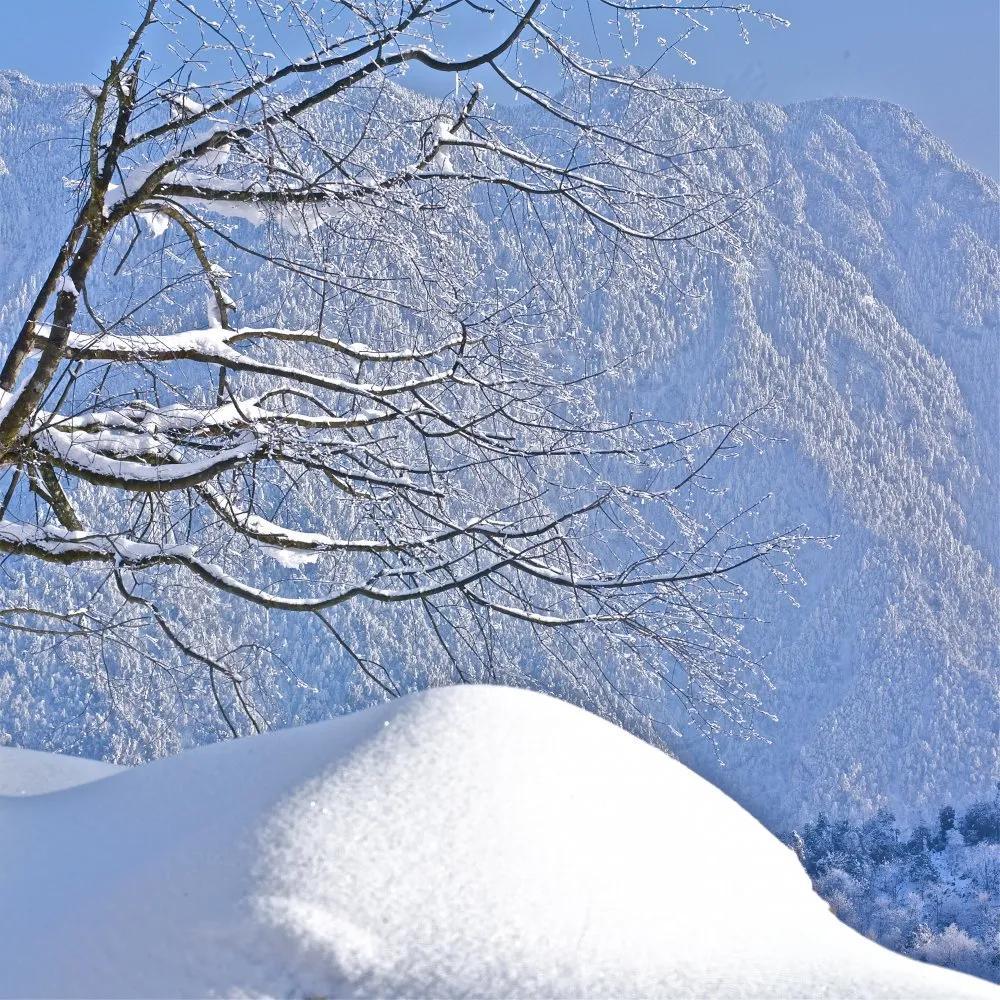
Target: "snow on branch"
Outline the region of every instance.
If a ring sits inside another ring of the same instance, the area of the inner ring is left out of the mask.
[[[238,359],[240,355],[226,352],[235,344],[248,340],[312,345],[325,348],[354,360],[384,363],[397,363],[427,360],[445,352],[458,350],[469,343],[469,338],[463,334],[430,346],[422,346],[394,351],[380,351],[360,342],[345,342],[313,330],[247,327],[232,329],[215,326],[166,334],[140,334],[120,335],[100,333],[92,334],[70,332],[65,341],[64,354],[76,360],[108,360],[112,361],[151,360],[205,360],[220,362],[229,358]],[[44,324],[36,328],[35,338],[37,347],[42,348],[52,329]]]
[[[165,610],[175,579],[257,609],[318,613],[348,659],[389,693],[409,684],[374,670],[332,612],[350,603],[360,633],[375,634],[396,605],[412,605],[414,628],[451,678],[523,680],[526,662],[555,672],[580,701],[594,694],[633,709],[671,693],[697,713],[746,719],[755,665],[740,644],[745,592],[730,574],[755,565],[783,580],[802,531],[751,530],[749,508],[729,516],[708,474],[743,437],[742,427],[676,428],[618,405],[616,377],[643,359],[611,357],[614,330],[585,331],[584,317],[603,316],[602,295],[624,302],[673,286],[682,254],[735,257],[735,221],[752,193],[726,188],[711,157],[723,141],[707,126],[709,96],[632,67],[643,27],[682,21],[684,39],[701,12],[727,13],[743,28],[755,15],[745,4],[599,3],[610,18],[600,56],[593,58],[541,0],[496,9],[419,0],[402,8],[382,0],[317,7],[295,0],[279,5],[234,0],[151,0],[101,84],[88,92],[75,213],[0,368],[0,552],[49,562],[105,566],[100,584],[166,636],[178,654],[233,682],[238,705],[254,728],[260,725],[237,672],[184,632]],[[408,69],[425,73],[431,98],[404,89]]]

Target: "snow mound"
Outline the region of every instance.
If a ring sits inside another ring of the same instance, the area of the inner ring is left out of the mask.
[[[117,765],[60,754],[5,747],[0,747],[0,796],[27,796],[43,794],[75,786],[103,778],[123,770]]]
[[[995,997],[988,984],[895,956],[841,925],[810,887],[794,856],[746,812],[684,766],[601,720],[544,696],[496,687],[434,690],[343,719],[196,750],[48,795],[0,800],[0,994],[23,996],[498,996]]]

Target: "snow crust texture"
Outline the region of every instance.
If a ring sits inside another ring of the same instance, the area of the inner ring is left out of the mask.
[[[339,720],[188,752],[64,791],[21,799],[0,797],[0,993],[6,996],[379,996],[948,997],[994,997],[988,984],[893,955],[842,926],[815,895],[794,855],[732,801],[682,765],[604,721],[545,696],[506,689],[469,687],[430,691]]]

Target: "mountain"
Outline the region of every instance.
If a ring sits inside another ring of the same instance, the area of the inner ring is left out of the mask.
[[[540,694],[470,685],[422,692],[343,719],[198,749],[58,792],[0,801],[0,843],[6,863],[0,871],[0,996],[264,996],[411,997],[528,996],[563,997],[982,997],[993,995],[992,985],[895,955],[842,926],[811,889],[795,857],[738,806],[682,765],[600,719]]]
[[[808,585],[794,592],[802,607],[767,609],[774,625],[754,640],[772,650],[767,667],[776,686],[770,704],[780,720],[768,733],[772,743],[726,747],[724,771],[695,746],[689,758],[772,824],[822,810],[868,814],[880,807],[927,812],[974,787],[986,790],[999,778],[1000,689],[997,507],[1000,442],[998,311],[998,186],[967,167],[905,111],[875,101],[829,100],[783,108],[757,104],[733,109],[732,135],[747,151],[723,164],[736,181],[749,186],[762,177],[770,186],[746,227],[756,253],[750,270],[714,272],[705,301],[687,321],[672,320],[669,303],[656,303],[639,321],[653,331],[647,373],[637,384],[647,405],[691,413],[738,412],[757,399],[775,397],[777,445],[739,468],[738,479],[747,501],[769,492],[786,518],[802,518],[814,532],[831,536],[831,548],[807,552],[799,565]],[[603,325],[621,341],[646,336],[630,310],[610,308]]]
[[[698,168],[758,195],[736,223],[748,252],[734,263],[701,256],[666,265],[663,288],[617,287],[595,290],[585,305],[589,334],[579,349],[588,360],[634,359],[616,368],[607,406],[693,420],[737,415],[770,398],[766,442],[728,465],[726,480],[743,503],[771,494],[765,524],[805,523],[829,542],[806,549],[798,565],[805,582],[783,593],[761,592],[754,609],[765,622],[748,626],[748,643],[764,658],[771,683],[759,692],[776,721],[761,721],[763,741],[720,736],[715,746],[687,731],[669,742],[675,754],[727,790],[772,828],[785,829],[822,811],[863,816],[887,806],[905,820],[984,795],[1000,777],[1000,590],[1000,546],[995,504],[1000,475],[998,385],[998,185],[965,165],[910,114],[890,104],[854,99],[817,101],[785,107],[717,101],[710,113],[714,147]],[[148,668],[137,675],[114,650],[100,663],[59,646],[28,655],[17,645],[0,660],[0,740],[132,762],[219,736],[218,722],[189,708],[171,680]],[[0,340],[10,338],[63,231],[73,193],[62,183],[78,160],[77,89],[42,86],[11,72],[0,77]],[[272,720],[281,725],[315,720],[375,700],[372,692],[353,683],[336,649],[306,625],[282,632],[282,656],[293,666],[270,673],[260,687]],[[60,586],[32,579],[32,568],[11,566],[17,586]],[[388,621],[372,639],[390,646],[396,629]],[[120,684],[113,703],[103,685],[107,674]],[[243,625],[235,617],[221,626],[239,636]],[[205,684],[192,673],[180,686]]]

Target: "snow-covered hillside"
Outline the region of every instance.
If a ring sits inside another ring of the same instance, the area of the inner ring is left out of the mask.
[[[774,604],[764,613],[774,624],[754,638],[758,648],[773,650],[767,668],[777,687],[769,701],[780,722],[766,730],[771,745],[729,745],[720,771],[700,746],[688,758],[774,824],[828,811],[869,815],[880,806],[915,815],[973,790],[988,791],[1000,775],[1000,612],[997,572],[1000,562],[1000,409],[996,402],[1000,373],[1000,218],[997,185],[963,165],[910,115],[897,107],[872,101],[834,99],[785,108],[754,104],[735,110],[728,128],[747,148],[723,166],[748,187],[757,179],[770,185],[745,227],[755,253],[751,269],[709,272],[709,291],[688,317],[678,320],[668,298],[635,311],[610,303],[599,324],[621,344],[648,343],[648,368],[635,387],[646,406],[690,413],[738,412],[762,397],[778,401],[774,430],[784,443],[741,465],[734,476],[748,501],[772,491],[778,511],[836,539],[830,550],[807,553],[800,564],[808,586],[795,592],[801,609]]]
[[[775,498],[765,516],[782,525],[806,522],[816,534],[835,536],[831,550],[808,550],[800,565],[808,585],[793,592],[801,606],[765,593],[756,609],[770,623],[751,629],[750,643],[766,660],[775,688],[761,693],[779,721],[762,725],[769,743],[720,739],[719,755],[693,732],[673,740],[673,749],[776,829],[828,812],[866,814],[885,804],[906,819],[986,793],[1000,775],[1000,700],[997,492],[999,478],[997,185],[964,165],[902,109],[873,101],[833,100],[790,106],[716,104],[710,127],[726,150],[707,155],[702,165],[735,186],[763,191],[738,224],[752,252],[748,262],[729,267],[704,258],[680,260],[657,295],[637,287],[605,289],[588,301],[589,336],[580,349],[593,362],[634,354],[639,362],[619,370],[608,404],[674,419],[739,413],[772,396],[774,444],[728,467],[727,480],[747,502],[769,492]],[[220,734],[208,697],[200,714],[184,696],[186,684],[204,696],[205,681],[194,670],[181,681],[154,668],[132,671],[118,650],[105,658],[20,646],[0,658],[0,741],[133,761]],[[0,77],[0,339],[10,337],[66,224],[64,176],[76,169],[75,88],[41,87],[13,73]],[[280,633],[282,664],[263,669],[256,694],[277,725],[315,720],[379,698],[320,632],[303,622]],[[405,631],[388,622],[371,628],[370,642],[408,665],[407,685],[420,685],[423,650],[405,649]],[[8,585],[36,586],[30,569],[11,565]],[[119,678],[114,706],[103,687],[107,675]],[[222,625],[240,639],[247,626],[235,619]]]
[[[733,802],[682,765],[603,721],[545,696],[497,688],[466,687],[426,692],[341,720],[192,751],[60,792],[24,799],[0,799],[0,898],[0,994],[7,996],[423,996],[900,997],[988,997],[993,986],[896,956],[843,927],[813,893],[793,854]]]

